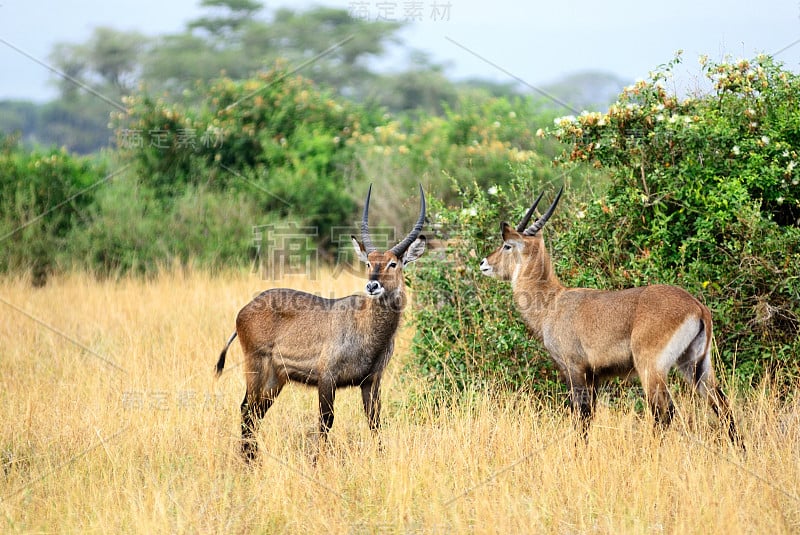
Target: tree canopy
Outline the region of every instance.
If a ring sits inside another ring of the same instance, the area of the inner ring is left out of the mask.
[[[245,79],[270,70],[279,62],[344,97],[391,111],[442,114],[457,103],[458,95],[467,93],[509,97],[524,94],[527,89],[510,84],[480,80],[452,81],[446,74],[447,67],[408,47],[400,35],[406,23],[394,21],[368,20],[354,16],[344,8],[312,7],[306,10],[283,8],[269,11],[257,0],[202,0],[203,14],[187,23],[181,32],[152,37],[106,27],[96,28],[84,43],[57,43],[49,56],[52,65],[64,75],[53,78],[60,96],[51,103],[33,108],[34,119],[29,106],[22,115],[23,102],[0,102],[0,132],[21,132],[23,141],[64,146],[70,150],[86,154],[108,145],[111,136],[106,126],[109,113],[120,107],[122,97],[142,91],[173,101],[202,100],[196,88],[218,78]],[[569,101],[579,106],[589,99],[600,106],[602,98],[593,87],[614,85],[613,76],[591,74],[547,91],[570,95]],[[386,62],[390,51],[394,57],[405,50],[406,60]],[[603,93],[610,103],[614,91]],[[57,122],[57,128],[44,127]]]

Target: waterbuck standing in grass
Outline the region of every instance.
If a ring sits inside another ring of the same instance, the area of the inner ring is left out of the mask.
[[[333,424],[335,391],[339,387],[360,386],[364,409],[371,429],[377,432],[380,422],[380,384],[382,374],[393,352],[393,343],[405,303],[404,266],[418,259],[425,250],[425,237],[420,235],[425,220],[426,204],[422,186],[419,218],[410,233],[400,243],[382,253],[371,242],[368,225],[368,214],[371,191],[371,185],[366,198],[361,224],[361,242],[351,236],[358,258],[367,264],[369,275],[365,294],[359,294],[337,299],[328,299],[296,290],[281,288],[264,291],[239,311],[236,321],[236,330],[227,341],[216,365],[217,377],[222,373],[228,348],[238,335],[243,350],[246,392],[241,405],[242,421],[242,453],[248,461],[254,458],[257,448],[254,436],[255,427],[289,380],[318,388],[320,418],[319,429],[323,441]]]
[[[727,399],[716,381],[711,359],[712,319],[708,308],[683,289],[667,285],[653,285],[616,291],[564,287],[555,274],[541,234],[542,229],[554,211],[563,191],[563,187],[542,217],[526,227],[542,195],[538,197],[515,229],[505,222],[501,224],[503,244],[480,262],[480,269],[486,275],[511,282],[514,301],[532,335],[542,342],[557,365],[570,391],[570,400],[573,411],[581,416],[584,437],[595,406],[597,384],[605,378],[616,376],[639,375],[649,407],[657,422],[665,428],[674,416],[674,407],[667,386],[668,373],[675,366],[695,391],[706,398],[714,411],[726,425],[731,441],[741,445]]]

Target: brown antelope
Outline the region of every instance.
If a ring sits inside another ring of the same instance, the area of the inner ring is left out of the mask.
[[[253,436],[256,424],[265,414],[288,380],[316,387],[318,391],[320,416],[319,431],[323,440],[333,425],[335,392],[338,387],[357,386],[361,388],[363,406],[371,429],[377,432],[380,422],[380,384],[382,374],[393,352],[393,342],[405,303],[404,266],[418,259],[425,250],[425,237],[420,235],[424,223],[426,208],[424,192],[420,185],[421,205],[419,217],[410,233],[389,251],[381,252],[372,244],[368,226],[368,214],[371,191],[371,185],[366,198],[361,224],[361,242],[351,236],[358,258],[367,264],[369,272],[366,293],[335,299],[328,299],[296,290],[281,288],[264,291],[239,311],[236,321],[236,329],[223,348],[216,366],[216,376],[221,375],[229,346],[238,335],[244,355],[245,395],[241,405],[242,423],[242,454],[249,460],[254,458],[257,447]]]
[[[657,423],[666,428],[675,413],[667,385],[668,372],[675,366],[696,392],[706,397],[713,410],[727,426],[731,441],[741,444],[725,394],[717,384],[711,360],[712,318],[708,308],[683,289],[667,285],[653,285],[616,291],[607,291],[585,288],[568,288],[562,285],[554,272],[541,232],[554,211],[563,191],[563,187],[542,217],[526,227],[542,195],[537,198],[516,229],[504,221],[501,225],[503,245],[481,261],[480,269],[486,275],[511,282],[514,301],[532,335],[543,343],[558,367],[570,391],[572,411],[580,416],[585,437],[595,406],[597,384],[607,377],[639,375],[649,406]]]

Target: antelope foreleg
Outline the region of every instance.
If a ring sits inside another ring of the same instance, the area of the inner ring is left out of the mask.
[[[328,381],[320,381],[318,387],[320,413],[319,432],[322,439],[326,438],[328,433],[332,427],[334,422],[334,406],[335,392],[336,388],[335,383]]]
[[[588,432],[590,423],[593,416],[596,402],[596,395],[595,386],[592,381],[578,381],[568,378],[570,381],[570,403],[573,415],[577,420],[577,424],[584,441],[588,441]]]
[[[378,431],[380,427],[380,414],[381,410],[380,391],[380,378],[374,377],[362,384],[361,387],[362,401],[370,429],[374,432]]]

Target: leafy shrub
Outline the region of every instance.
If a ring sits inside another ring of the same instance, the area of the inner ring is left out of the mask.
[[[654,282],[678,283],[707,302],[714,316],[716,338],[724,364],[746,378],[798,374],[800,318],[800,219],[800,171],[797,167],[800,130],[800,78],[763,55],[752,61],[716,64],[700,59],[713,88],[713,94],[681,100],[663,88],[677,59],[651,75],[652,79],[628,87],[606,114],[592,113],[557,120],[553,135],[568,145],[559,162],[587,162],[609,169],[613,177],[610,189],[584,205],[584,218],[576,221],[564,241],[566,257],[579,256],[584,260],[576,265],[569,261],[576,282],[614,288]]]
[[[527,173],[517,173],[507,185],[495,185],[485,188],[476,184],[459,190],[464,201],[462,206],[446,206],[436,199],[431,200],[429,212],[434,236],[428,257],[411,272],[414,303],[416,332],[413,344],[413,370],[427,378],[432,389],[457,390],[468,388],[518,388],[528,385],[541,389],[557,380],[554,366],[539,343],[531,339],[513,303],[510,285],[487,277],[480,272],[479,265],[482,258],[500,245],[500,221],[518,222],[534,198],[534,193],[547,187],[548,181],[531,181]]]
[[[142,184],[154,190],[158,198],[168,200],[181,196],[189,187],[203,186],[212,191],[245,191],[256,198],[262,210],[294,217],[320,226],[319,233],[325,237],[332,222],[346,221],[357,208],[344,185],[352,169],[352,147],[345,142],[362,128],[371,128],[380,117],[349,102],[334,98],[302,77],[293,75],[279,66],[252,79],[237,81],[225,78],[206,86],[200,83],[194,92],[203,96],[203,106],[188,108],[143,94],[125,98],[130,111],[114,115],[119,145],[124,157],[135,162]],[[186,95],[190,101],[196,101],[195,95]]]
[[[715,337],[725,374],[734,370],[741,380],[752,383],[764,377],[789,385],[800,375],[800,271],[800,230],[797,219],[800,196],[796,164],[800,126],[800,79],[764,56],[750,62],[703,64],[715,90],[711,95],[680,99],[663,88],[674,62],[625,90],[606,113],[589,113],[557,119],[549,134],[566,147],[556,160],[572,183],[544,235],[559,277],[565,285],[613,289],[653,283],[673,283],[685,288],[710,306],[715,322]],[[514,177],[506,184],[489,188],[477,184],[463,192],[462,206],[436,206],[432,213],[436,236],[448,245],[419,265],[413,274],[417,322],[413,365],[439,387],[452,390],[476,383],[549,389],[555,375],[542,347],[530,340],[511,301],[511,289],[480,275],[477,262],[499,244],[498,223],[504,219],[515,223],[555,171],[533,159],[513,165]],[[587,164],[611,175],[587,173]]]
[[[96,201],[87,211],[86,224],[69,235],[71,264],[73,268],[91,271],[100,277],[117,276],[127,273],[146,275],[152,274],[165,267],[198,265],[211,270],[247,266],[252,260],[250,254],[254,246],[253,223],[265,224],[274,221],[258,212],[258,205],[245,194],[213,192],[201,186],[188,188],[167,206],[157,198],[153,190],[137,183],[134,176],[124,176],[97,193]]]
[[[30,271],[35,285],[44,284],[49,273],[57,269],[69,249],[68,237],[73,228],[80,227],[85,221],[87,207],[92,203],[96,190],[104,183],[105,165],[96,159],[74,156],[61,149],[27,151],[19,146],[16,138],[0,138],[0,235],[3,241],[0,251],[0,271]]]

